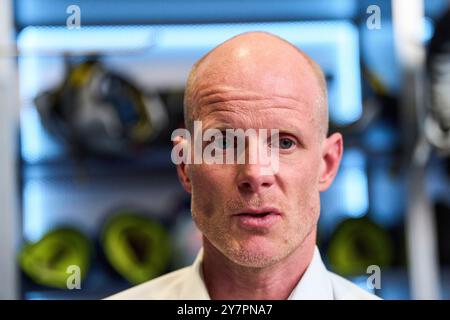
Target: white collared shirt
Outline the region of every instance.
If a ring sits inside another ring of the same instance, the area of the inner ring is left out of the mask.
[[[167,274],[134,287],[107,298],[114,300],[138,300],[145,299],[168,300],[209,300],[210,298],[203,279],[201,264],[203,256],[203,250],[200,251],[192,265]],[[289,296],[288,300],[368,300],[379,299],[378,297],[364,290],[347,280],[327,270],[321,258],[318,248],[316,247],[310,264],[299,282]]]

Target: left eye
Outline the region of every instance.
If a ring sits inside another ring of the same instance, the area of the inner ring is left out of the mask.
[[[285,138],[281,138],[283,139],[280,139],[279,143],[279,147],[282,149],[290,149],[294,144],[294,143],[291,139]]]
[[[292,139],[288,138],[281,138],[277,140],[279,141],[274,141],[271,143],[271,147],[283,149],[285,150],[290,149],[294,146],[295,146],[295,143]]]

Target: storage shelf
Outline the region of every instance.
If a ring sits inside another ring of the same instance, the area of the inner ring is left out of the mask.
[[[65,178],[85,176],[88,177],[101,177],[113,175],[117,176],[156,175],[175,175],[176,171],[175,165],[172,163],[170,155],[172,150],[168,147],[162,147],[156,146],[144,152],[137,157],[121,158],[103,158],[88,156],[78,160],[68,157],[61,157],[30,163],[22,160],[22,175],[23,179],[52,178]]]

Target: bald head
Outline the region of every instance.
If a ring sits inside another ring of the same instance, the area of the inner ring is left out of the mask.
[[[310,57],[286,40],[266,32],[248,32],[236,36],[219,45],[197,61],[191,70],[187,81],[184,100],[184,110],[185,124],[188,129],[192,130],[194,120],[200,119],[202,101],[202,97],[209,96],[208,92],[209,88],[216,87],[230,88],[247,97],[253,95],[255,99],[263,99],[266,94],[291,98],[308,105],[312,120],[316,124],[317,130],[321,136],[326,136],[328,129],[328,113],[326,83],[322,70]],[[213,99],[220,100],[220,94]]]

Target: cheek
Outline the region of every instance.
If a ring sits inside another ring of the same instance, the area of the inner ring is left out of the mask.
[[[192,206],[197,215],[211,215],[220,208],[222,208],[223,204],[226,199],[227,190],[226,189],[230,183],[226,180],[230,178],[230,174],[227,174],[223,168],[216,168],[212,165],[199,165],[192,169],[191,179],[192,187]]]
[[[297,211],[303,216],[311,216],[318,215],[320,208],[319,185],[318,183],[319,179],[320,161],[319,157],[310,157],[308,162],[306,156],[301,159],[298,159],[289,163],[284,163],[280,171],[285,188],[286,197],[293,207],[294,212]]]
[[[302,152],[295,157],[280,160],[280,174],[286,182],[290,189],[294,189],[299,191],[314,190],[318,191],[320,171],[320,157],[314,153],[304,153]]]

